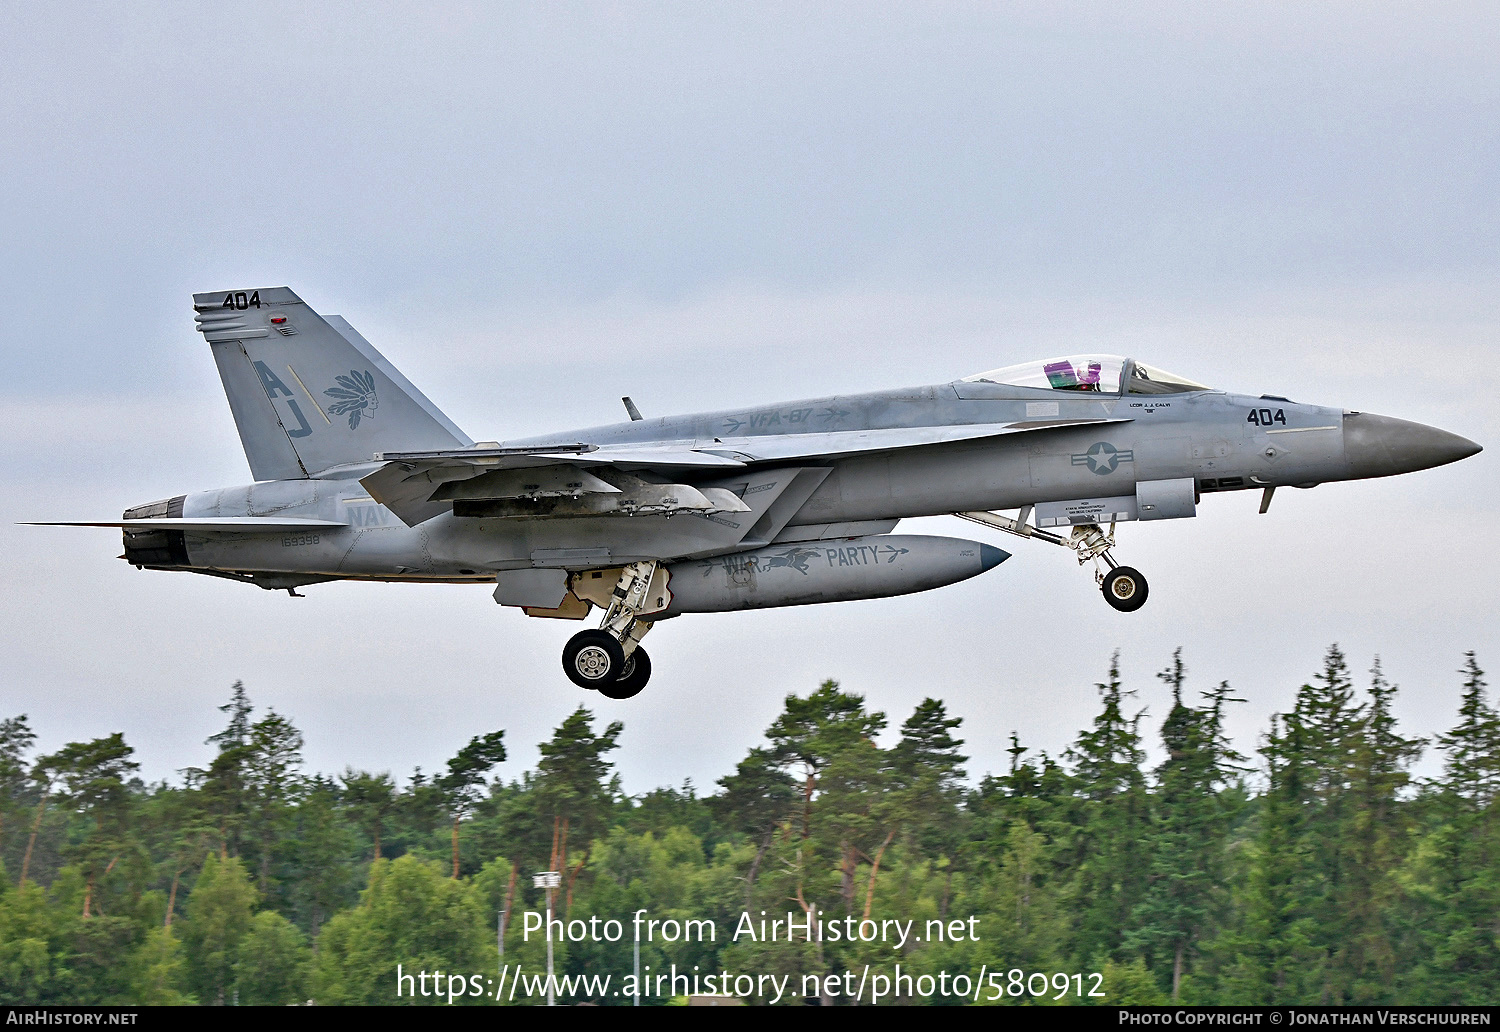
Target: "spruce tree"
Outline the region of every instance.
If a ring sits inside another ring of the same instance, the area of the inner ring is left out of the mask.
[[[1392,927],[1401,908],[1403,892],[1397,873],[1408,847],[1409,823],[1399,797],[1410,782],[1409,767],[1419,757],[1425,743],[1399,735],[1391,708],[1398,689],[1385,678],[1377,656],[1370,672],[1371,680],[1350,785],[1352,807],[1345,827],[1347,868],[1336,902],[1344,924],[1343,937],[1333,947],[1333,965],[1340,987],[1339,1002],[1366,1004],[1389,1001],[1397,964]]]
[[[245,738],[243,776],[250,811],[249,830],[258,861],[259,891],[263,897],[271,894],[271,867],[277,847],[293,814],[295,802],[301,791],[303,780],[297,769],[301,762],[302,733],[286,718],[272,710],[249,727]]]
[[[1161,731],[1167,757],[1156,770],[1150,879],[1145,898],[1132,915],[1136,926],[1127,939],[1127,946],[1141,950],[1152,966],[1171,965],[1171,999],[1176,1003],[1198,942],[1212,933],[1227,906],[1225,844],[1240,805],[1240,793],[1230,791],[1240,772],[1244,757],[1233,750],[1224,731],[1225,704],[1233,701],[1227,681],[1203,695],[1206,704],[1197,708],[1186,705],[1182,698],[1186,675],[1179,648],[1173,654],[1172,664],[1157,676],[1172,689],[1173,703]]]
[[[1328,1005],[1348,1002],[1351,979],[1351,962],[1345,951],[1358,921],[1350,903],[1369,890],[1354,847],[1359,802],[1354,791],[1357,763],[1364,746],[1365,707],[1359,704],[1343,653],[1335,644],[1327,651],[1322,671],[1299,690],[1296,705],[1287,720],[1299,747],[1288,759],[1297,764],[1304,812],[1301,835],[1311,869],[1304,904],[1317,930],[1320,982],[1312,1002]]]
[[[6,857],[10,840],[14,835],[15,824],[24,824],[24,818],[18,820],[28,808],[28,779],[25,758],[36,738],[29,725],[25,714],[16,717],[0,720],[0,863]]]
[[[1076,866],[1075,899],[1075,955],[1084,964],[1105,956],[1120,957],[1121,946],[1133,912],[1143,899],[1150,868],[1150,811],[1138,724],[1145,711],[1128,718],[1123,709],[1125,700],[1135,693],[1125,692],[1119,679],[1118,653],[1112,658],[1107,681],[1096,685],[1103,703],[1091,730],[1083,732],[1068,753],[1083,804],[1074,854]]]
[[[1307,1002],[1306,986],[1321,979],[1321,959],[1316,943],[1319,934],[1306,902],[1314,879],[1305,836],[1307,798],[1305,744],[1300,725],[1275,714],[1260,749],[1267,784],[1257,803],[1254,840],[1250,845],[1245,880],[1236,896],[1238,919],[1211,946],[1218,959],[1217,1002],[1226,1004],[1263,1005]]]
[[[1413,987],[1429,1002],[1453,1005],[1493,1003],[1500,978],[1500,938],[1496,934],[1496,915],[1500,910],[1500,720],[1487,697],[1484,676],[1473,652],[1467,652],[1461,673],[1464,679],[1459,723],[1436,740],[1445,755],[1444,772],[1433,788],[1437,825],[1427,836],[1414,867],[1430,897],[1424,925],[1429,954],[1412,977]]]

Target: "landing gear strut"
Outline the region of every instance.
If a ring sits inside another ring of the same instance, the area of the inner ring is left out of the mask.
[[[645,686],[651,674],[650,658],[638,643],[652,627],[652,621],[639,619],[657,565],[655,561],[633,563],[625,567],[615,588],[600,628],[582,631],[572,637],[563,650],[562,661],[567,676],[580,687],[598,691],[609,699],[626,699],[638,694]]]
[[[1109,551],[1114,546],[1114,523],[1106,534],[1098,524],[1074,526],[1070,540],[1064,543],[1078,552],[1080,564],[1092,559],[1095,564],[1095,578],[1107,603],[1118,611],[1131,613],[1144,605],[1148,596],[1148,585],[1143,575],[1133,568],[1117,565]],[[1098,566],[1101,558],[1106,565],[1107,571]]]
[[[1097,524],[1074,525],[1069,538],[1030,526],[1028,522],[1032,506],[1024,506],[1016,520],[990,512],[962,512],[954,515],[1021,537],[1037,539],[1072,549],[1077,554],[1080,565],[1091,560],[1095,563],[1095,580],[1108,604],[1120,612],[1133,612],[1145,604],[1149,590],[1145,577],[1134,568],[1117,565],[1110,552],[1115,543],[1114,532],[1115,525],[1112,521],[1107,532]],[[1101,558],[1106,567],[1099,567]]]

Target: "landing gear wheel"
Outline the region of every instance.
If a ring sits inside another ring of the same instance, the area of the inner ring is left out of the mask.
[[[1144,606],[1148,596],[1148,585],[1141,572],[1129,567],[1119,566],[1110,570],[1104,578],[1101,587],[1102,592],[1107,602],[1115,609],[1122,612],[1132,612]]]
[[[626,658],[620,676],[613,683],[599,685],[600,694],[608,698],[619,700],[631,698],[639,693],[646,685],[651,675],[651,663],[649,657],[643,648],[637,646],[630,656]]]
[[[601,630],[585,630],[572,637],[563,650],[562,663],[567,676],[577,685],[586,689],[600,689],[613,684],[624,669],[626,661],[620,643],[609,634]]]

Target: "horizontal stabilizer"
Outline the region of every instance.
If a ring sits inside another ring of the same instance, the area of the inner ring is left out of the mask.
[[[21,525],[44,526],[92,527],[145,531],[174,530],[200,532],[224,532],[245,533],[316,529],[331,529],[344,527],[348,524],[333,521],[305,518],[216,517],[212,518],[172,518],[79,522],[28,522]]]

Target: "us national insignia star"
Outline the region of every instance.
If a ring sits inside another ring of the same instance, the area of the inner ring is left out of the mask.
[[[1133,461],[1133,450],[1119,450],[1107,442],[1098,442],[1084,453],[1071,455],[1072,465],[1087,465],[1092,473],[1106,475],[1116,471],[1120,462]]]

